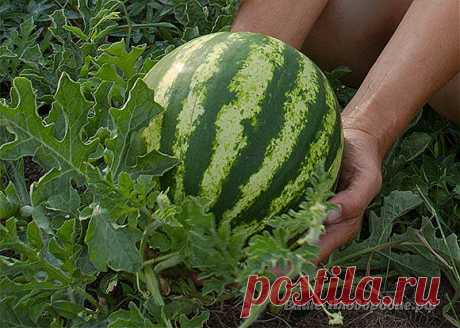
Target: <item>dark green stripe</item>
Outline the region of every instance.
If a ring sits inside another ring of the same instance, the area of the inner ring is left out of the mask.
[[[212,50],[214,46],[224,41],[228,38],[228,34],[223,34],[208,41],[201,47],[192,53],[190,57],[185,64],[185,68],[173,83],[171,89],[173,93],[169,99],[169,103],[162,122],[162,134],[160,147],[160,151],[169,154],[173,153],[172,149],[176,138],[176,129],[178,117],[183,107],[183,103],[188,95],[193,76],[196,70],[203,62],[203,55]],[[167,61],[164,65],[168,65]]]
[[[309,121],[303,129],[299,137],[298,142],[295,147],[290,156],[285,163],[276,173],[269,188],[257,198],[253,205],[243,212],[232,223],[237,224],[242,218],[246,221],[254,219],[259,219],[267,216],[271,202],[282,194],[284,188],[289,182],[294,181],[301,171],[305,158],[309,151],[311,144],[315,142],[323,132],[323,128],[327,114],[329,109],[326,103],[325,84],[317,67],[316,72],[319,78],[318,84],[320,88],[315,104],[310,103],[308,104],[310,112],[309,117]],[[296,205],[300,199],[294,199],[290,204],[286,204],[288,208]],[[308,187],[305,184],[304,188]]]
[[[162,122],[162,132],[160,144],[160,151],[167,154],[173,154],[173,147],[176,137],[176,130],[178,117],[183,108],[183,104],[188,95],[193,76],[196,70],[203,62],[203,55],[212,50],[214,46],[226,40],[229,34],[223,34],[212,39],[203,44],[204,45],[191,53],[190,57],[185,63],[185,68],[178,76],[171,86],[172,94],[169,98],[169,102],[164,114]],[[170,171],[161,178],[162,187],[171,189],[171,195],[174,194],[174,186],[173,182],[177,169]],[[175,60],[175,55],[167,59],[167,61],[161,62],[161,66],[168,67],[173,64]],[[159,75],[155,78],[161,79],[162,75]],[[180,55],[180,48],[177,54]]]
[[[268,85],[265,98],[261,106],[262,109],[255,119],[257,125],[253,126],[249,121],[244,123],[244,135],[247,136],[247,144],[235,162],[229,174],[224,181],[221,194],[214,206],[213,211],[219,217],[227,210],[232,208],[242,196],[240,187],[247,183],[250,177],[262,166],[267,149],[273,139],[277,137],[283,128],[285,115],[283,108],[288,100],[288,95],[296,86],[297,75],[303,70],[300,66],[299,55],[294,49],[286,47],[283,54],[284,60],[284,64],[275,68],[274,76]]]
[[[219,112],[222,107],[232,102],[235,98],[235,94],[227,88],[235,76],[242,68],[245,61],[248,57],[251,47],[258,44],[262,45],[266,42],[265,38],[258,35],[255,35],[243,40],[239,40],[232,48],[228,50],[222,58],[222,66],[220,71],[208,82],[207,98],[204,106],[207,110],[202,116],[199,124],[189,140],[189,146],[185,158],[184,190],[187,194],[198,195],[200,189],[200,185],[206,170],[210,163],[213,152],[213,143],[216,137],[216,127],[215,123]]]

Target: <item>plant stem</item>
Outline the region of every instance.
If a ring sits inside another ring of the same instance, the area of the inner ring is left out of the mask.
[[[174,255],[163,261],[158,263],[159,264],[155,265],[154,270],[156,273],[159,273],[167,269],[174,267],[183,262],[183,257],[179,254],[174,254]]]
[[[249,317],[243,321],[243,323],[238,327],[241,328],[247,328],[251,326],[259,317],[265,310],[268,304],[268,301],[265,301],[265,303],[257,306],[254,308],[252,310]]]
[[[144,24],[137,24],[125,25],[121,25],[117,26],[117,28],[124,29],[129,28],[146,28],[163,27],[168,26],[169,28],[169,25],[168,24],[156,23],[146,23]],[[172,28],[175,26],[170,26]]]
[[[334,261],[334,264],[338,265],[350,260],[351,259],[370,253],[376,252],[391,247],[400,246],[421,245],[418,243],[413,242],[409,242],[391,241],[393,242],[389,242],[385,243],[372,247],[364,249],[358,252],[353,253],[347,256],[341,258]]]
[[[159,281],[155,272],[153,271],[151,266],[146,266],[144,269],[144,277],[147,289],[150,293],[153,298],[155,303],[160,306],[164,306],[166,304],[165,303],[161,295],[160,289],[159,286]]]
[[[161,256],[148,260],[143,263],[144,266],[155,264],[169,259],[172,257],[178,256],[180,254],[177,252],[173,252],[175,253],[171,253]]]

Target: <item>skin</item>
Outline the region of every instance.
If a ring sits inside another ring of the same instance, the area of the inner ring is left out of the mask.
[[[345,109],[342,115],[345,138],[345,152],[342,172],[339,183],[339,193],[330,201],[338,206],[338,210],[331,213],[326,221],[326,231],[320,241],[321,251],[319,261],[325,261],[333,251],[353,239],[360,230],[365,210],[378,193],[382,183],[382,162],[390,147],[408,126],[421,107],[429,102],[439,113],[460,124],[460,0],[353,0],[245,0],[242,4],[233,26],[233,31],[245,31],[258,32],[276,37],[303,51],[324,69],[330,70],[339,65],[346,65],[354,71],[348,82],[359,87],[357,93]]]

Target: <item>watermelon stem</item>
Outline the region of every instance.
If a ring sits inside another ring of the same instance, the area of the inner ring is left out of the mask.
[[[249,317],[243,321],[239,328],[247,328],[251,326],[259,317],[265,310],[266,306],[267,308],[268,301],[266,301],[266,302],[260,305],[258,305],[253,308]]]
[[[157,275],[154,271],[151,266],[146,266],[144,269],[144,277],[147,289],[150,293],[153,298],[155,303],[160,306],[164,306],[166,304],[165,303],[161,294],[159,286],[159,281]]]
[[[163,271],[176,266],[183,262],[183,260],[184,260],[182,256],[178,254],[174,254],[176,255],[172,256],[165,260],[155,265],[154,270],[157,274]]]
[[[143,265],[146,266],[159,263],[169,259],[173,257],[178,256],[179,254],[178,252],[174,252],[161,256],[157,257],[144,261]]]

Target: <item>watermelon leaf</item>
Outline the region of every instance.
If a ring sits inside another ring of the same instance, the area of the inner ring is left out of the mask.
[[[85,238],[85,242],[88,246],[90,259],[99,271],[106,271],[110,268],[116,271],[138,272],[142,267],[142,260],[140,252],[135,244],[141,239],[141,232],[137,229],[124,226],[117,226],[113,223],[111,218],[106,210],[98,207],[95,207]]]
[[[130,92],[127,102],[122,109],[111,108],[110,113],[117,131],[115,136],[108,141],[107,145],[110,152],[110,169],[114,177],[118,176],[120,172],[125,171],[136,164],[136,157],[144,153],[139,153],[135,146],[138,136],[137,132],[148,126],[153,117],[161,112],[162,108],[154,102],[154,98],[153,91],[141,80],[137,80]],[[144,144],[140,151],[145,151]],[[143,167],[147,170],[144,162]]]
[[[117,42],[113,43],[106,47],[102,47],[101,50],[103,52],[96,60],[100,66],[107,64],[113,65],[122,71],[126,80],[130,79],[135,75],[138,62],[145,50],[145,45],[133,47],[129,52],[126,49],[126,44],[124,40]]]
[[[38,116],[35,95],[30,81],[24,78],[18,78],[14,80],[14,91],[17,104],[14,108],[6,105],[0,105],[0,113],[2,117],[0,123],[6,126],[9,131],[15,135],[15,140],[4,144],[0,148],[0,157],[4,160],[18,160],[25,156],[34,156],[39,162],[50,170],[44,178],[34,186],[35,191],[32,195],[32,204],[37,205],[56,194],[56,190],[61,190],[60,197],[65,200],[59,208],[64,210],[66,209],[71,211],[79,206],[76,193],[71,185],[72,179],[82,176],[84,164],[97,147],[97,140],[86,142],[81,139],[82,128],[87,124],[87,116],[92,104],[86,100],[81,92],[80,85],[70,79],[67,74],[63,74],[60,81],[58,90],[55,97],[56,101],[56,106],[60,106],[65,124],[62,140],[56,137],[54,131],[53,124],[45,125],[42,119]]]
[[[108,320],[109,323],[107,327],[110,328],[136,328],[140,327],[147,328],[162,328],[163,326],[152,323],[148,318],[144,316],[140,310],[135,304],[131,302],[128,310],[121,309],[111,314]]]
[[[330,262],[332,262],[344,265],[352,263],[362,267],[369,267],[373,269],[385,269],[390,261],[391,264],[393,255],[390,248],[381,250],[380,245],[389,243],[390,241],[394,222],[404,215],[422,205],[423,201],[419,195],[410,191],[394,191],[385,197],[379,215],[372,210],[369,214],[369,226],[370,234],[368,238],[360,242],[356,241],[343,250],[337,251],[331,257]],[[412,266],[409,261],[415,261],[415,258],[401,258],[396,255],[392,266],[396,265],[401,269],[406,267],[405,272],[413,274],[418,270],[416,266]],[[433,272],[432,268],[428,268],[428,272]],[[401,266],[402,261],[407,265]]]

